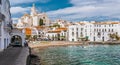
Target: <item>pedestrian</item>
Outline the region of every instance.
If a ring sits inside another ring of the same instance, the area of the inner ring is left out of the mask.
[[[28,42],[26,40],[24,43],[25,48],[26,47],[28,46]]]

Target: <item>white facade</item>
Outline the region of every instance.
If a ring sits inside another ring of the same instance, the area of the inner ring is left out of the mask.
[[[78,24],[80,25],[72,25],[68,27],[68,40],[71,41],[80,41],[81,38],[85,38],[88,37],[88,40],[91,41],[106,41],[110,40],[109,34],[114,34],[112,33],[117,34],[120,36],[120,22],[82,22],[80,23]]]
[[[49,39],[54,40],[67,40],[67,28],[55,28],[57,29],[50,30],[46,33],[46,37]]]
[[[11,36],[10,35],[12,27],[11,17],[10,10],[10,5],[9,0],[0,0],[0,51],[6,48],[7,48],[8,44],[9,46]]]
[[[49,18],[47,17],[46,13],[39,13],[37,12],[34,4],[33,3],[33,8],[32,6],[30,14],[24,14],[24,16],[22,16],[22,17],[18,19],[18,22],[16,27],[19,28],[24,28],[29,27],[40,26],[40,19],[44,20],[43,21],[43,24],[45,24],[45,26],[49,26],[50,22]]]

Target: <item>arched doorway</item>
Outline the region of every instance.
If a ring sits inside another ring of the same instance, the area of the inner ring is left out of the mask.
[[[22,45],[22,40],[21,36],[17,35],[13,35],[15,36],[12,36],[11,40],[11,44],[13,44],[17,42],[19,42],[20,45]]]

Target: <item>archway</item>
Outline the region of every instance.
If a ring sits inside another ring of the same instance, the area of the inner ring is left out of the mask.
[[[12,36],[11,41],[11,43],[15,43],[17,40],[22,46],[22,40],[21,36],[17,35],[13,35],[15,36]]]

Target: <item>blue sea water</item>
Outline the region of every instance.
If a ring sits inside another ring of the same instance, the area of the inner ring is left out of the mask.
[[[40,61],[41,65],[120,65],[120,45],[90,45],[86,46],[74,46],[58,47],[50,47],[40,50],[39,51]]]

